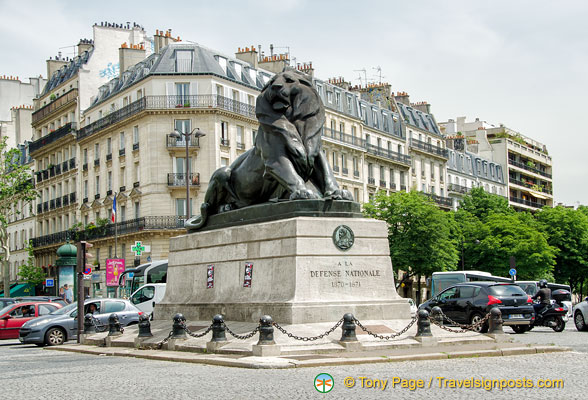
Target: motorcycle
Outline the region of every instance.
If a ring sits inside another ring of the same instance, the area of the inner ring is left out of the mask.
[[[556,332],[562,332],[565,328],[566,322],[564,318],[568,311],[567,306],[562,302],[569,297],[569,292],[565,290],[561,289],[552,292],[552,300],[551,304],[545,307],[539,312],[535,314],[535,318],[532,320],[530,325],[515,325],[511,326],[515,333],[523,333],[531,330],[536,326],[543,326],[552,328]]]

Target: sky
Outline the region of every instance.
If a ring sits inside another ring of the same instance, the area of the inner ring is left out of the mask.
[[[428,101],[438,122],[464,115],[468,121],[478,118],[494,125],[502,124],[546,145],[553,160],[554,202],[569,205],[588,204],[588,125],[583,124],[588,86],[588,1],[473,0],[351,1],[293,0],[155,1],[147,0],[130,2],[105,0],[98,2],[59,0],[27,1],[0,0],[0,9],[3,16],[0,26],[0,75],[33,76],[46,75],[45,59],[61,50],[64,56],[70,55],[80,38],[91,38],[93,23],[103,21],[119,23],[138,22],[151,36],[158,30],[172,29],[172,34],[231,55],[240,47],[260,45],[267,55],[272,43],[278,52],[286,52],[286,46],[297,62],[312,62],[317,78],[340,77],[359,85],[360,70],[365,69],[368,80],[379,81],[377,67],[381,67],[382,81],[392,84],[392,91],[408,91],[412,101]]]

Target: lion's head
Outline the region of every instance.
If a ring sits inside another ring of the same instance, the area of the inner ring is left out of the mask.
[[[275,118],[277,114],[281,114],[291,121],[303,120],[322,111],[323,107],[320,98],[305,75],[293,69],[287,69],[282,72],[274,76],[264,87],[260,96],[258,97],[256,107],[258,118],[272,116]]]

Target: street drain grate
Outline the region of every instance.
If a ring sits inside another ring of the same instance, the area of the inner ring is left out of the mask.
[[[396,333],[396,331],[384,325],[364,325],[365,328],[376,334],[389,334]],[[367,334],[367,332],[363,331],[360,327],[356,328],[356,334],[358,335],[363,334]]]

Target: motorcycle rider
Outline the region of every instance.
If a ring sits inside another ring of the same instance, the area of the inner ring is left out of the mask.
[[[551,304],[551,290],[547,286],[547,280],[541,279],[539,282],[539,286],[540,288],[536,294],[531,298],[534,300],[540,300],[539,304],[534,304],[533,306],[536,314],[538,314],[548,306]]]

